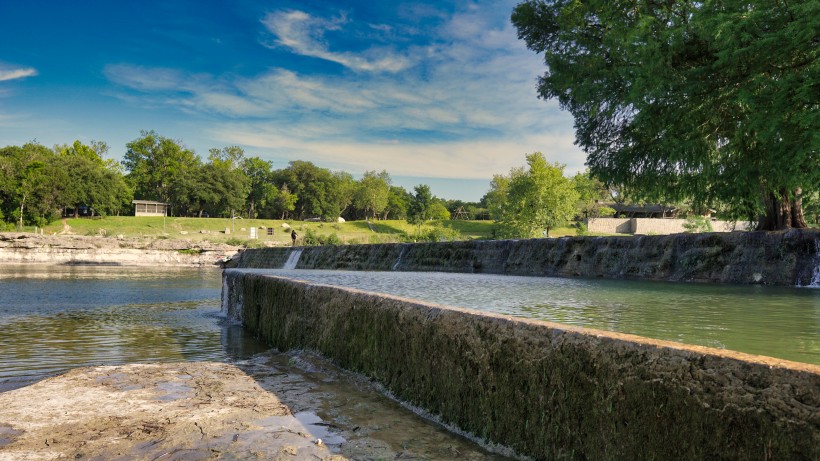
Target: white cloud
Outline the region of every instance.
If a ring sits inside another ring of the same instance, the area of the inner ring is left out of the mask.
[[[275,44],[289,49],[297,54],[334,62],[356,71],[365,72],[385,72],[394,73],[402,71],[412,65],[412,60],[405,56],[400,55],[388,47],[371,47],[360,53],[355,53],[347,51],[332,51],[329,46],[325,37],[326,32],[340,30],[348,21],[344,15],[335,18],[327,19],[313,16],[301,11],[290,10],[281,12],[268,13],[262,20],[263,25],[276,37]],[[384,25],[372,27],[377,31],[379,27],[384,31]]]
[[[36,69],[28,67],[23,68],[7,66],[0,65],[0,81],[7,81],[26,78],[38,75],[38,73]]]
[[[275,67],[254,76],[216,76],[187,74],[176,70],[118,64],[105,67],[106,75],[127,90],[135,90],[140,95],[126,94],[122,98],[135,98],[147,106],[168,105],[188,113],[227,116],[227,121],[200,124],[201,134],[212,142],[248,146],[250,154],[283,160],[306,159],[326,167],[354,172],[385,169],[394,175],[475,178],[487,178],[524,164],[524,154],[542,150],[549,160],[567,164],[567,173],[583,170],[584,155],[575,145],[571,116],[559,110],[555,101],[545,102],[536,98],[535,79],[544,69],[541,59],[518,40],[507,16],[500,21],[497,8],[472,6],[442,21],[427,44],[416,46],[414,65],[398,73],[381,72],[321,74]],[[262,22],[277,38],[275,44],[300,54],[342,63],[355,70],[366,70],[365,61],[376,68],[384,62],[370,59],[372,48],[358,54],[331,51],[330,33],[358,26],[344,15],[329,19],[316,18],[304,12],[290,11],[268,14]],[[363,25],[365,29],[387,32],[389,27]],[[388,32],[397,34],[398,26]],[[398,57],[385,51],[385,56]]]
[[[188,89],[189,85],[189,80],[182,72],[173,69],[157,68],[151,68],[127,64],[114,64],[108,65],[104,68],[104,74],[112,81],[118,84],[142,91],[174,90],[175,91]]]
[[[443,143],[405,143],[389,140],[379,143],[358,142],[354,140],[344,142],[328,141],[315,134],[322,131],[321,127],[308,128],[301,132],[295,132],[261,123],[240,123],[212,127],[213,135],[226,143],[247,146],[253,154],[284,161],[299,159],[310,160],[322,166],[356,173],[374,169],[385,169],[393,175],[450,178],[489,179],[493,174],[508,173],[511,168],[525,164],[525,154],[541,150],[551,162],[566,163],[568,174],[583,170],[583,158],[578,158],[577,149],[573,145],[574,135],[570,132],[536,134],[519,139],[502,139],[492,142],[468,139]]]

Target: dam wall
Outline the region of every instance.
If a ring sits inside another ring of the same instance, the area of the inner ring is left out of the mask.
[[[820,230],[791,230],[784,232],[744,232],[605,237],[567,237],[551,239],[505,240],[489,241],[479,240],[454,242],[304,247],[296,264],[297,269],[378,270],[465,272],[536,276],[593,277],[774,285],[785,286],[810,285],[820,262]],[[282,268],[293,249],[289,248],[247,249],[235,263],[236,268]]]
[[[223,303],[230,316],[241,321],[247,329],[280,350],[301,349],[315,350],[346,368],[363,374],[380,383],[399,399],[436,415],[441,421],[537,460],[577,459],[582,460],[687,459],[741,460],[820,460],[820,368],[816,366],[732,352],[444,306],[371,293],[228,269],[224,272]],[[418,257],[410,264],[434,267],[445,252],[461,264],[472,264],[475,248],[464,243],[441,246],[421,245],[425,249],[438,248],[429,261]],[[525,242],[507,242],[511,247],[503,251],[486,241],[485,252],[500,251],[507,261],[523,257]],[[408,246],[377,246],[373,253],[393,256],[405,249],[402,261],[409,256]],[[365,253],[344,253],[347,266],[365,264]],[[306,248],[299,266],[316,264],[323,252],[309,256]],[[521,267],[500,265],[481,268]]]

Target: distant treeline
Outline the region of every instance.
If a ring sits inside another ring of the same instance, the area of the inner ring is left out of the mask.
[[[59,145],[49,148],[36,142],[0,148],[0,227],[46,224],[62,216],[133,214],[132,199],[151,200],[170,204],[172,216],[243,217],[302,220],[312,218],[334,220],[340,217],[347,219],[406,219],[420,190],[430,202],[425,204],[425,215],[430,219],[448,219],[452,216],[464,219],[489,219],[484,204],[442,199],[430,196],[428,187],[420,184],[415,195],[393,184],[387,171],[367,171],[359,181],[347,172],[334,172],[305,161],[291,161],[286,168],[274,169],[272,163],[255,156],[247,156],[241,147],[212,148],[205,160],[179,142],[151,131],[143,131],[138,138],[126,144],[126,152],[121,163],[105,158],[109,147],[103,142],[92,141],[89,146],[78,141],[70,145]]]

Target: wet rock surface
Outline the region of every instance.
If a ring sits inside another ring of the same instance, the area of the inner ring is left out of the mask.
[[[145,459],[263,459],[267,460],[432,459],[505,460],[409,412],[378,392],[366,379],[341,371],[317,356],[301,352],[286,355],[273,352],[234,365],[210,362],[165,364],[141,364],[76,369],[27,387],[0,394],[0,460],[67,459],[122,460]]]

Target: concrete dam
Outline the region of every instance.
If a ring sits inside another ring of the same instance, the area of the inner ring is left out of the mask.
[[[820,366],[536,320],[530,320],[255,273],[247,268],[281,268],[287,263],[296,268],[470,272],[723,282],[780,285],[811,285],[820,266],[817,232],[794,231],[783,233],[752,233],[600,238],[579,238],[323,247],[247,250],[223,276],[223,306],[245,327],[280,350],[309,348],[378,382],[399,399],[425,410],[445,423],[534,459],[820,459]]]

